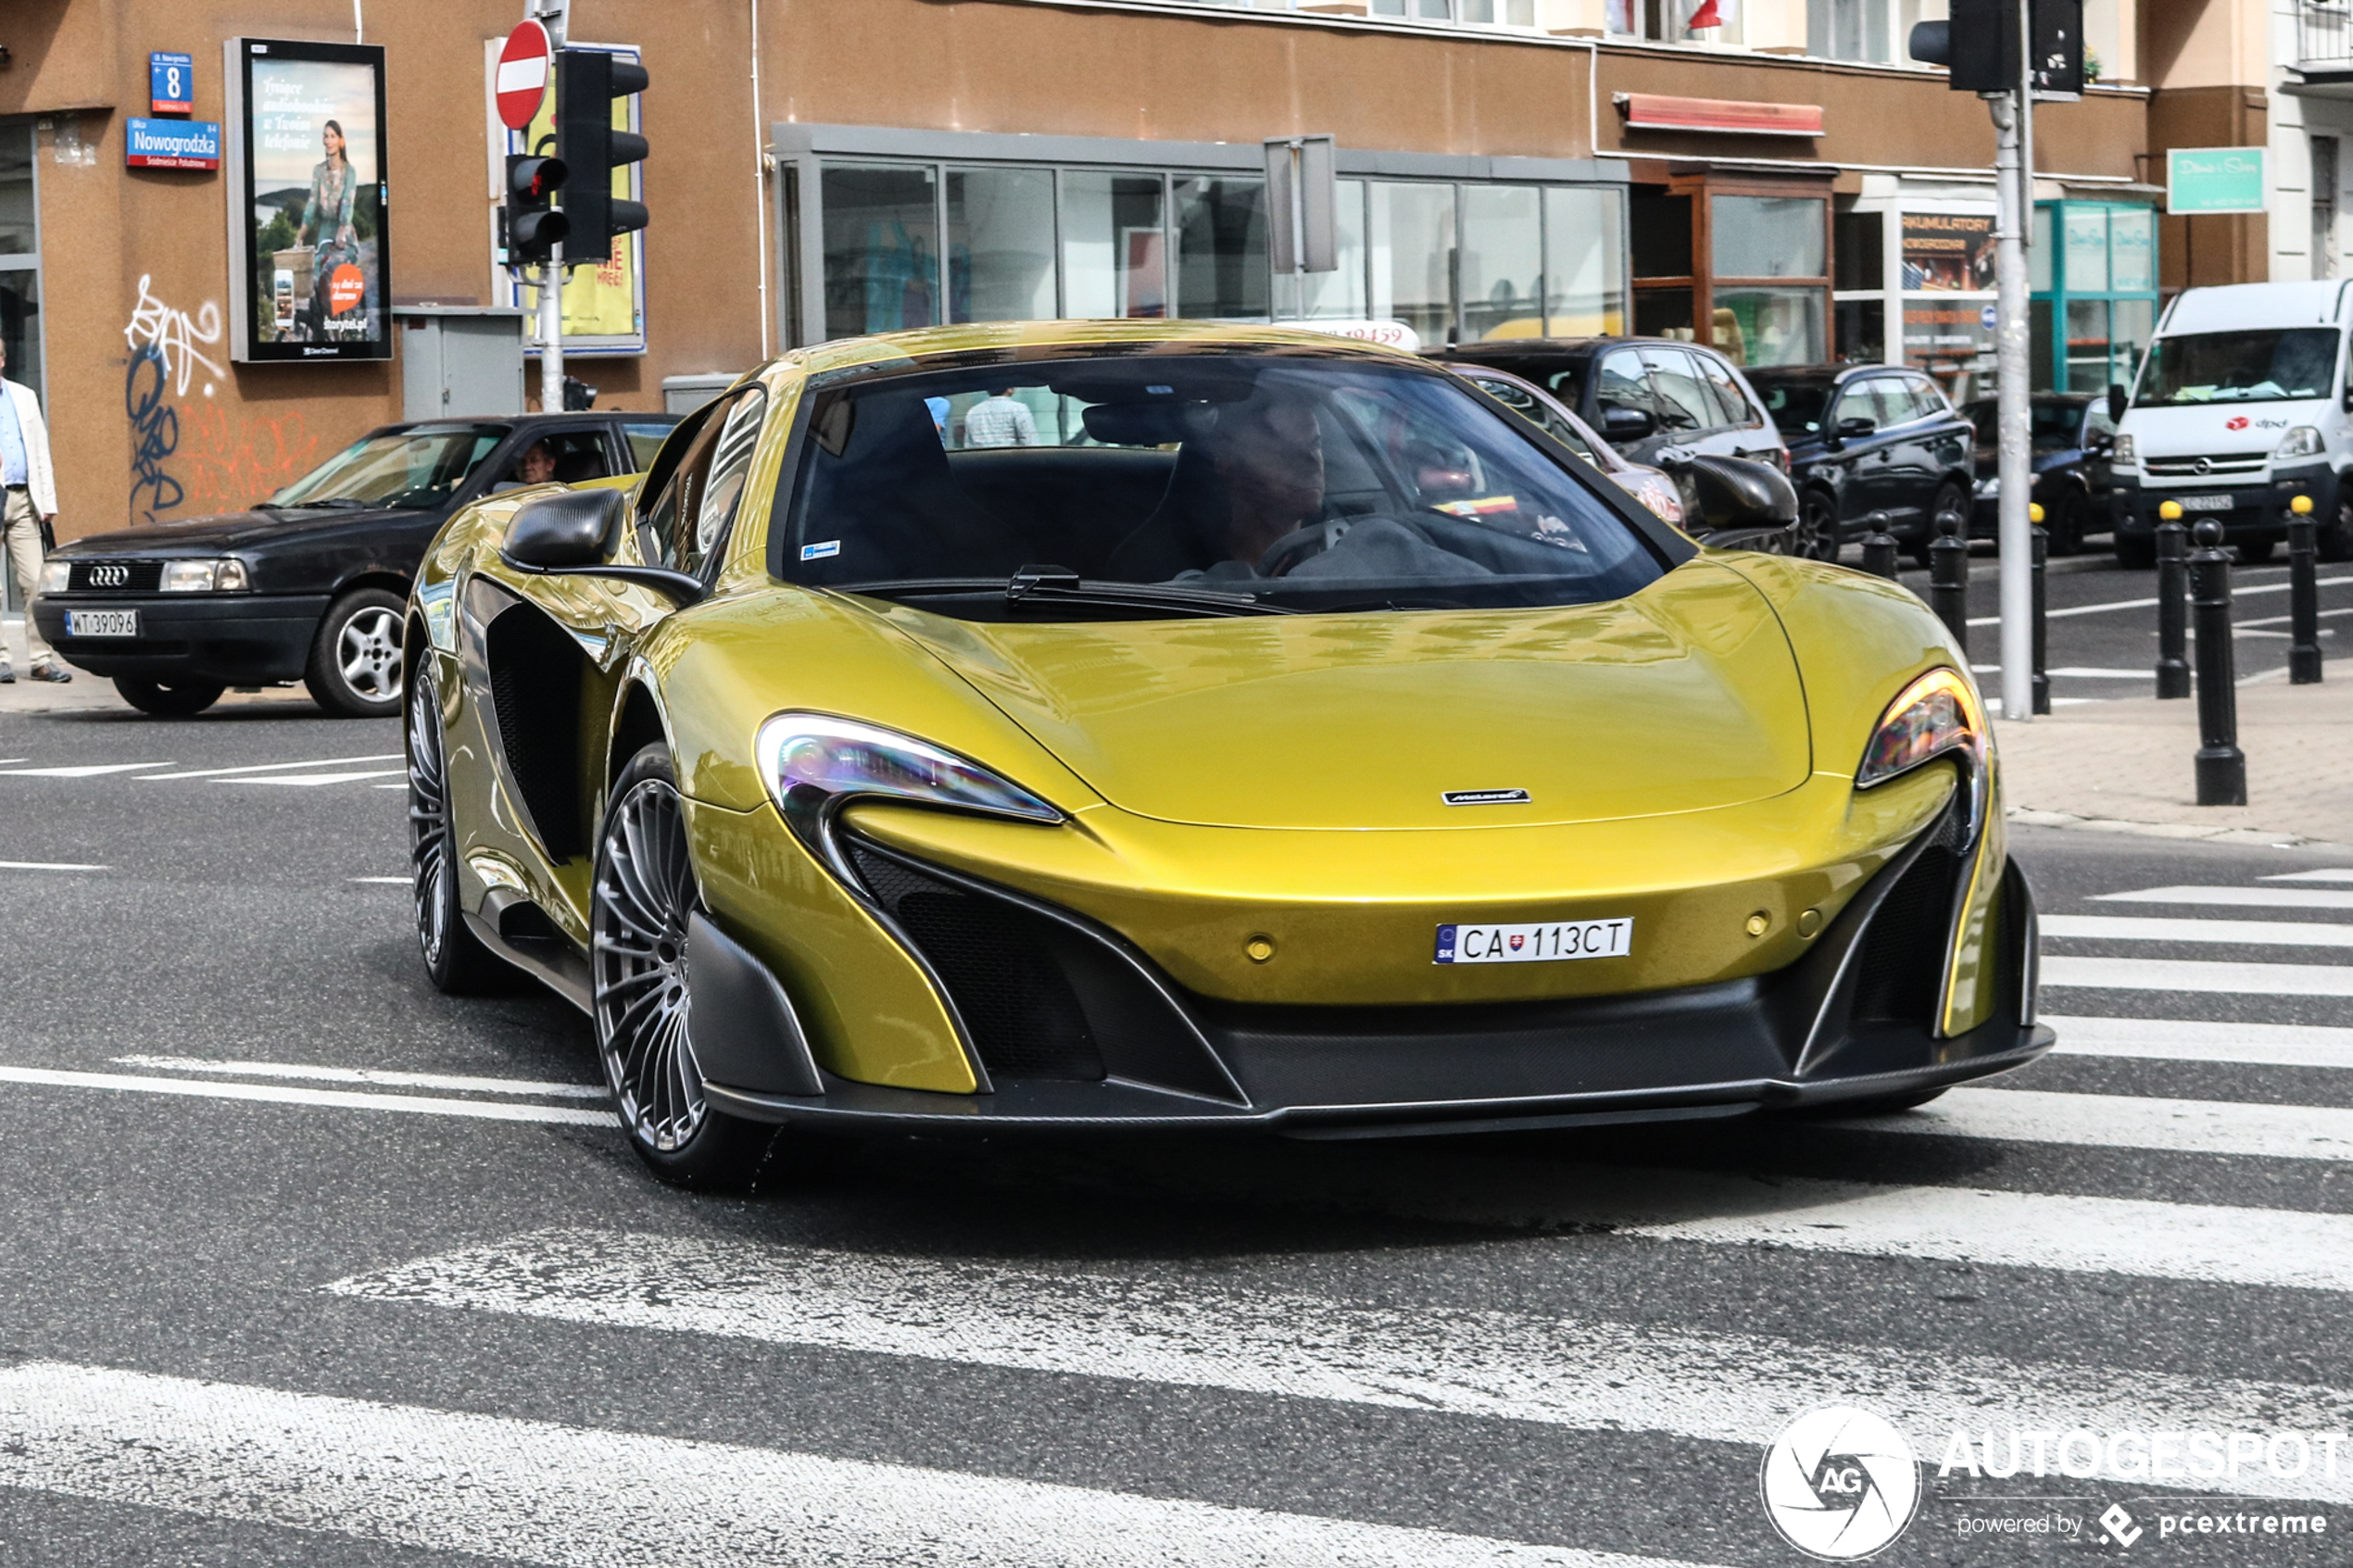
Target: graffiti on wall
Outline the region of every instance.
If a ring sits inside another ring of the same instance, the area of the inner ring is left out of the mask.
[[[156,521],[159,514],[176,508],[185,497],[184,486],[164,466],[177,451],[179,443],[179,409],[167,399],[170,373],[162,353],[151,345],[135,349],[130,358],[125,385],[125,404],[132,429],[130,508],[133,521]]]
[[[239,509],[288,485],[317,466],[319,443],[299,409],[271,418],[243,418],[233,421],[217,403],[190,408],[181,426],[180,452],[186,504],[198,514]]]

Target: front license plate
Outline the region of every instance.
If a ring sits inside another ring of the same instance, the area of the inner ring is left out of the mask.
[[[2234,508],[2235,499],[2230,495],[2204,495],[2180,497],[2179,503],[2185,512],[2226,512]]]
[[[1629,917],[1583,921],[1504,924],[1441,924],[1436,930],[1436,964],[1560,961],[1629,956],[1633,919]]]
[[[140,633],[138,609],[108,609],[105,610],[69,610],[66,616],[66,632],[69,637],[137,637]]]

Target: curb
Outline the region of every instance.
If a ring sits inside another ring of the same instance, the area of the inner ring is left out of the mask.
[[[2064,812],[2011,807],[2005,811],[2006,821],[2019,825],[2086,831],[2168,839],[2339,852],[2353,856],[2353,846],[2309,837],[2290,831],[2236,827],[2206,827],[2189,823],[2141,822],[2122,820],[2082,817]]]

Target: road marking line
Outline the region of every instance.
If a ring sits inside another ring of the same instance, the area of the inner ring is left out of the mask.
[[[2043,1021],[2057,1032],[2057,1054],[2120,1058],[2353,1070],[2353,1029],[2317,1026],[2045,1015]]]
[[[149,781],[215,777],[230,775],[284,771],[300,769],[345,765],[356,763],[405,760],[405,754],[381,754],[375,755],[208,769],[148,775]]]
[[[2044,985],[2173,992],[2288,996],[2353,996],[2353,965],[2322,965],[2135,959],[2114,959],[2045,955],[2041,961],[2041,976]]]
[[[2084,939],[2332,947],[2353,947],[2353,924],[2212,919],[2174,919],[2062,915],[2039,916],[2039,927],[2045,935]]]
[[[2092,901],[2196,904],[2227,907],[2353,909],[2353,891],[2313,887],[2171,885],[2095,896]]]
[[[2259,877],[2259,881],[2266,883],[2353,883],[2353,868],[2329,868],[2289,873],[2280,873]]]
[[[829,1563],[844,1568],[899,1568],[910,1562],[1014,1563],[1049,1568],[1157,1568],[1179,1559],[1190,1568],[1348,1568],[1403,1562],[1442,1568],[1673,1568],[1665,1561],[1122,1492],[51,1362],[33,1362],[0,1372],[0,1485],[560,1568],[664,1568],[670,1564]]]
[[[2077,1146],[2157,1149],[2170,1152],[2334,1160],[2353,1160],[2353,1109],[2082,1094],[2020,1089],[1957,1088],[1930,1105],[1893,1115],[1843,1119],[1843,1124],[1901,1134]]]
[[[110,1059],[115,1064],[151,1070],[359,1084],[482,1093],[603,1099],[610,1098],[605,1086],[574,1083],[263,1061],[214,1060],[157,1055],[132,1055]]]
[[[1301,1293],[1243,1290],[1170,1269],[1138,1277],[924,1260],[683,1236],[557,1228],[335,1282],[327,1290],[366,1299],[1099,1378],[1602,1430],[1655,1432],[1710,1441],[1763,1444],[1804,1409],[1847,1402],[1872,1410],[1940,1451],[1952,1426],[2148,1431],[2247,1424],[2338,1431],[2353,1394],[2332,1388],[2148,1374],[2142,1370],[2009,1361],[1994,1356],[1813,1344],[1784,1338],[1435,1304],[1361,1306]],[[2240,1475],[2237,1486],[2269,1485],[2288,1496],[2317,1482]],[[2353,1498],[2353,1463],[2343,1464],[2329,1489]]]
[[[378,790],[402,790],[409,787],[407,784],[399,783],[393,784],[380,784],[370,785],[371,788]]]
[[[433,1097],[296,1087],[284,1085],[215,1083],[128,1074],[0,1066],[0,1083],[84,1088],[375,1110],[448,1115],[499,1121],[548,1123],[618,1127],[618,1118],[611,1111],[441,1098]]]
[[[2158,599],[2151,597],[2053,609],[2045,611],[2045,620],[2154,607],[2159,603]],[[2285,581],[2276,583],[2235,585],[2233,595],[2243,597],[2250,595],[2288,591],[2291,584]],[[2316,586],[2322,587],[2353,583],[2353,576],[2318,580]],[[1972,626],[1999,624],[2000,616],[1970,618],[1966,624]]]
[[[409,876],[362,876],[346,879],[351,883],[359,884],[412,886],[414,879]]]
[[[0,870],[58,872],[103,872],[112,869],[108,866],[95,864],[33,862],[0,860]]]
[[[2083,679],[2154,679],[2154,669],[2130,670],[2076,667],[2064,667],[2045,671],[2047,675]],[[1973,673],[1999,673],[2001,666],[1997,664],[1978,664],[1970,666]]]
[[[403,768],[321,774],[253,777],[220,778],[211,782],[233,784],[254,785],[318,786],[375,779],[405,774],[407,770]]]
[[[171,766],[169,761],[159,762],[60,766],[30,768],[10,768],[0,771],[5,776],[44,777],[80,779],[109,774],[140,771],[155,768]]]

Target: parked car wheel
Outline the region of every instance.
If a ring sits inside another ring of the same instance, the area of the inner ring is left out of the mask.
[[[686,955],[689,918],[701,906],[674,771],[664,744],[640,749],[615,784],[598,849],[591,905],[592,1010],[598,1051],[624,1132],[640,1158],[662,1179],[688,1186],[734,1189],[749,1184],[778,1135],[778,1129],[728,1115],[709,1103],[692,1046],[690,982]]]
[[[227,689],[222,684],[182,681],[167,683],[136,677],[120,676],[113,681],[120,695],[133,707],[155,716],[185,717],[199,713],[215,704]]]
[[[410,685],[406,738],[413,895],[419,940],[429,978],[436,989],[450,995],[482,995],[509,989],[519,978],[517,972],[490,951],[467,925],[458,898],[457,862],[450,825],[446,751],[437,690],[430,673],[421,669]]]
[[[2088,506],[2082,493],[2070,491],[2059,503],[2047,530],[2048,554],[2053,557],[2076,555],[2083,549]]]
[[[2114,536],[2114,553],[2120,567],[2128,570],[2151,570],[2156,564],[2156,546],[2154,537],[2137,537],[2129,535],[2119,530]]]
[[[1807,492],[1802,498],[1799,516],[1788,552],[1794,556],[1819,560],[1835,560],[1839,552],[1837,501],[1828,493],[1817,490]]]
[[[2320,559],[2334,563],[2353,560],[2353,499],[2341,502],[2338,514],[2332,525],[2317,530],[2317,551]]]
[[[338,715],[369,718],[390,717],[401,711],[403,682],[401,650],[404,604],[399,596],[380,588],[356,590],[336,600],[321,621],[304,679],[309,693],[322,709]]]

